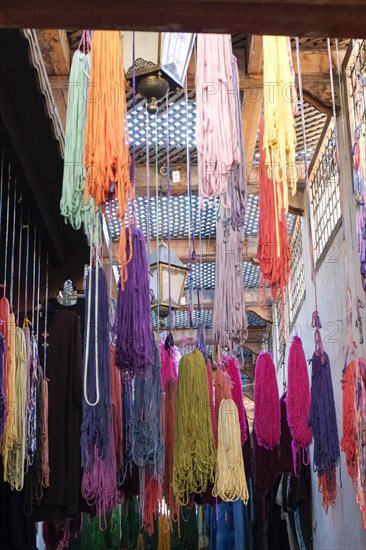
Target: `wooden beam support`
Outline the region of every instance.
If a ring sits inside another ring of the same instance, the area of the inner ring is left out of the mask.
[[[259,166],[250,162],[246,162],[245,173],[247,184],[247,191],[248,195],[254,194],[258,194],[259,190]],[[171,168],[180,171],[180,183],[175,183],[170,180],[170,192],[172,196],[187,195],[187,172],[185,166],[175,165]],[[146,166],[137,165],[135,170],[136,196],[146,196],[147,192],[146,183]],[[305,177],[305,167],[303,161],[296,163],[296,168],[299,182],[298,185],[299,190],[301,191]],[[198,190],[198,173],[197,166],[191,166],[191,186],[193,194],[197,194]],[[167,186],[166,177],[159,174],[158,188],[160,193],[167,194]],[[155,183],[150,185],[150,195],[153,196],[156,192],[156,187]],[[154,170],[153,166],[150,171]]]
[[[153,31],[216,32],[238,32],[292,36],[319,36],[363,38],[366,26],[366,5],[364,0],[282,0],[274,3],[268,0],[232,1],[228,0],[218,1],[188,0],[184,2],[177,0],[140,0],[140,2],[122,2],[118,0],[106,0],[103,4],[86,0],[26,0],[4,0],[0,15],[0,27],[17,28],[64,28],[119,29]]]
[[[69,77],[71,57],[69,45],[66,31],[62,29],[45,29],[36,31],[38,40],[50,82],[55,101],[64,129],[66,125],[67,99]]]
[[[188,239],[171,239],[171,248],[183,263],[187,264],[191,262],[190,247],[190,243]],[[210,239],[201,239],[202,247],[202,263],[214,263],[216,259],[216,238]],[[256,261],[256,257],[258,242],[258,237],[247,237],[243,242],[243,253],[242,260],[250,262]],[[113,241],[112,248],[112,261],[113,265],[118,265],[118,251],[119,241]],[[154,239],[150,244],[150,249],[152,253],[156,249],[156,242]]]
[[[263,81],[258,80],[255,89],[246,89],[244,93],[242,111],[242,122],[244,146],[244,155],[246,166],[251,168],[254,156],[261,112],[263,101]],[[248,76],[259,73],[263,63],[263,36],[249,36],[248,56],[246,61],[247,69]]]

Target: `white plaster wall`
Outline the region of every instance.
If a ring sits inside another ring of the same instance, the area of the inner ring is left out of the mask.
[[[343,228],[341,227],[334,239],[332,246],[316,273],[316,283],[318,302],[318,309],[323,327],[321,332],[325,349],[329,356],[337,414],[339,440],[342,435],[342,390],[340,382],[347,352],[347,298],[346,269],[344,257]],[[362,530],[360,509],[355,499],[355,493],[346,469],[344,454],[341,451],[341,463],[337,470],[337,502],[333,515],[331,510],[326,515],[321,503],[321,497],[317,488],[317,476],[313,473],[313,488],[312,493],[314,550],[366,550],[366,531]],[[350,159],[347,155],[346,136],[344,132],[343,121],[339,121],[339,137],[342,149],[341,172],[343,221],[346,232],[346,248],[349,285],[352,290],[353,306],[353,326],[356,315],[355,303],[358,295],[365,303],[365,295],[360,280],[354,217],[354,199],[352,194],[351,171]],[[302,340],[307,360],[311,358],[314,351],[314,332],[311,326],[312,313],[315,309],[314,290],[311,278],[310,248],[306,215],[302,221],[304,261],[305,265],[306,297],[296,320],[296,325],[292,333],[287,335],[286,364],[287,371],[287,355],[292,336],[296,330]],[[278,386],[282,394],[283,370],[278,369]],[[359,334],[357,329],[353,328],[353,338],[359,343]],[[363,315],[363,327],[366,328],[365,309]],[[365,354],[364,350],[359,346],[358,353]],[[309,378],[311,382],[311,366],[309,366]]]

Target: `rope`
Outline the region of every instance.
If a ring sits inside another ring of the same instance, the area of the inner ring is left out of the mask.
[[[197,132],[198,167],[199,181],[199,194],[201,198],[217,195],[221,195],[227,192],[230,173],[240,164],[240,155],[235,112],[235,87],[233,65],[231,35],[205,34],[198,34],[197,39],[196,82]]]
[[[94,215],[94,203],[93,198],[86,202],[83,199],[85,175],[85,170],[83,161],[86,118],[88,102],[85,97],[85,93],[88,89],[90,69],[90,52],[85,53],[77,49],[73,55],[70,72],[70,82],[66,124],[64,166],[62,190],[60,205],[61,214],[76,231],[84,224],[84,229],[86,233]]]
[[[210,411],[208,406],[209,400],[207,373],[204,357],[200,351],[196,350],[191,353],[183,356],[180,360],[178,382],[176,397],[175,424],[174,459],[173,472],[173,489],[179,505],[184,505],[188,503],[190,493],[198,493],[206,491],[208,482],[214,482],[215,454]]]
[[[246,480],[241,442],[241,436],[238,411],[234,400],[222,400],[219,411],[218,436],[217,459],[215,479],[215,483],[212,493],[214,497],[219,497],[226,502],[233,502],[240,499],[247,505],[249,495]]]
[[[16,215],[17,193],[17,181],[15,177],[13,196],[13,219],[12,236],[11,259],[10,287],[10,292],[9,296],[10,300],[10,307],[13,311],[14,277],[14,272],[15,250],[15,239],[16,219]]]
[[[294,87],[293,73],[291,69],[289,50],[289,37],[273,36],[263,36],[263,81],[271,84],[264,87],[264,115],[265,119],[263,145],[266,155],[266,160],[269,178],[272,179],[277,188],[277,193],[279,201],[279,211],[288,211],[288,188],[292,195],[296,195],[297,177],[295,159],[296,137],[293,106],[296,95]],[[289,90],[289,94],[284,93]]]
[[[119,31],[97,31],[93,31],[89,89],[87,118],[85,134],[85,145],[84,162],[86,173],[84,192],[84,197],[87,202],[93,196],[96,208],[103,206],[107,200],[116,197],[118,201],[118,214],[121,220],[119,255],[121,266],[121,283],[123,287],[127,279],[127,265],[132,259],[132,248],[126,253],[126,234],[124,228],[129,201],[133,199],[133,191],[130,179],[129,169],[130,161],[126,129],[126,107],[125,80],[123,70],[123,54],[121,34]]]

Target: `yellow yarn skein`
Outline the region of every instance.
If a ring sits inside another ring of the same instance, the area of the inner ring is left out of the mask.
[[[245,472],[241,442],[241,436],[238,410],[235,402],[231,399],[221,401],[219,412],[218,433],[217,462],[216,467],[215,484],[212,494],[216,497],[220,497],[223,501],[232,502],[241,499],[246,504],[249,498]]]
[[[175,434],[173,472],[173,490],[179,505],[183,506],[188,504],[189,493],[198,493],[206,491],[208,482],[214,482],[214,475],[216,458],[212,431],[211,416],[207,371],[204,357],[200,351],[196,350],[191,353],[183,356],[180,361],[176,398],[175,421]]]

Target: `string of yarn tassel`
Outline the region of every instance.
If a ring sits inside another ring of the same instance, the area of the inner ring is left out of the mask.
[[[215,382],[215,403],[216,421],[216,425],[218,425],[219,417],[219,411],[220,405],[222,400],[227,400],[232,399],[232,383],[229,374],[222,368],[222,364],[220,364],[220,368],[216,369]]]
[[[210,402],[211,422],[215,447],[217,447],[217,428],[216,415],[214,399],[213,384],[213,377],[211,361],[206,357],[206,363],[208,383],[209,398]]]
[[[133,261],[127,265],[128,279],[123,288],[121,280],[119,284],[117,310],[116,366],[121,369],[124,381],[135,376],[144,378],[150,375],[152,356],[150,307],[151,301],[149,279],[149,266],[143,233],[134,225],[131,231],[131,237],[127,234],[127,254],[133,247],[134,253]]]
[[[309,448],[312,442],[312,432],[308,422],[310,410],[310,387],[306,360],[301,340],[298,336],[294,336],[290,347],[288,361],[288,379],[286,404],[288,424],[291,432],[292,440],[292,449],[295,474],[297,473],[297,454],[299,449],[303,450],[302,460],[305,465],[309,464]]]
[[[355,393],[355,389],[356,361],[351,361],[349,365],[347,366],[342,378],[342,389],[343,393],[342,402],[343,419],[342,426],[342,437],[340,442],[341,450],[345,453],[346,458],[347,471],[355,485],[357,483],[358,471],[357,451],[355,437],[355,408],[356,404]]]
[[[202,198],[226,193],[228,189],[228,181],[231,173],[239,164],[241,159],[237,132],[235,96],[232,92],[237,86],[234,79],[232,47],[230,35],[204,34],[197,34],[196,86],[198,168],[199,172],[199,193]]]
[[[366,358],[363,357],[358,359],[356,366],[355,379],[355,421],[354,430],[358,464],[357,495],[357,499],[360,505],[363,521],[363,526],[366,530]]]
[[[352,150],[353,156],[353,184],[356,207],[357,236],[361,278],[364,291],[366,291],[366,189],[366,138],[364,130],[364,123],[365,95],[366,83],[364,75],[357,71],[355,66],[355,89],[353,93],[353,99],[355,103],[355,122],[354,141]]]
[[[227,502],[233,502],[241,498],[246,505],[250,496],[249,495],[246,480],[241,443],[241,437],[238,411],[234,400],[222,400],[219,412],[218,435],[217,460],[214,489],[213,487],[213,496],[218,497]]]
[[[263,147],[266,153],[266,161],[268,172],[268,176],[273,182],[277,189],[281,188],[277,192],[279,200],[279,211],[288,210],[288,189],[293,196],[296,192],[297,179],[295,151],[296,145],[296,134],[294,120],[294,115],[297,111],[296,93],[290,59],[291,53],[289,46],[289,38],[280,36],[263,36],[263,78],[265,83],[276,83],[264,87],[264,115],[265,119]]]
[[[86,202],[83,198],[85,177],[84,158],[84,141],[87,107],[88,103],[85,96],[89,81],[90,65],[90,53],[78,50],[73,55],[70,72],[70,83],[66,123],[65,147],[63,181],[60,208],[61,213],[74,229],[79,230],[83,223],[86,234],[90,220],[94,215],[94,202],[92,198]]]
[[[214,483],[215,454],[210,411],[208,406],[209,398],[206,363],[200,351],[196,350],[191,353],[183,356],[180,360],[178,382],[176,397],[175,422],[174,460],[173,471],[173,489],[179,505],[184,505],[188,503],[190,493],[198,493],[206,491],[209,482]]]
[[[82,481],[82,494],[89,504],[95,506],[101,525],[105,524],[106,516],[117,503],[116,470],[116,458],[112,416],[111,385],[110,346],[108,328],[109,311],[108,300],[108,289],[106,276],[102,268],[90,268],[86,280],[86,316],[84,336],[84,363],[83,368],[86,387],[84,387],[83,410],[81,433],[81,450],[83,474]],[[88,351],[88,346],[95,344],[95,349]]]
[[[261,446],[268,450],[272,450],[279,445],[281,432],[280,415],[280,401],[276,376],[276,371],[271,354],[267,352],[263,352],[258,355],[255,367],[254,400],[254,428],[259,446]]]
[[[277,187],[273,181],[268,175],[266,161],[266,154],[263,148],[264,132],[264,117],[262,116],[260,120],[259,150],[259,235],[257,253],[261,273],[266,283],[270,285],[272,295],[275,299],[282,298],[282,302],[285,302],[284,297],[285,289],[289,279],[291,268],[291,258],[288,240],[287,218],[283,204],[285,199],[282,193],[287,194],[287,188]]]
[[[163,401],[163,428],[165,447],[165,457],[164,474],[162,488],[162,492],[168,509],[172,518],[175,519],[177,514],[177,505],[175,496],[173,490],[173,474],[174,452],[174,443],[175,439],[174,424],[176,401],[176,395],[177,381],[170,377],[166,382],[165,387],[165,391]]]
[[[115,365],[115,346],[111,345],[110,347],[111,369],[111,381],[112,403],[112,413],[115,447],[117,470],[119,471],[122,466],[122,459],[123,455],[122,450],[122,392],[120,372]]]
[[[82,467],[86,469],[92,468],[94,453],[94,446],[96,446],[99,456],[103,459],[110,460],[111,397],[111,380],[110,357],[108,326],[108,289],[106,275],[102,268],[98,267],[89,269],[86,279],[86,287],[85,294],[86,310],[84,334],[84,353],[83,376],[86,384],[84,388],[83,411],[81,433]],[[90,403],[97,403],[93,406],[87,403],[86,396]],[[95,399],[99,388],[99,400]]]
[[[126,101],[122,40],[121,31],[97,31],[93,31],[90,73],[90,82],[94,84],[89,87],[87,117],[85,136],[85,144],[84,163],[86,171],[84,197],[87,202],[92,196],[96,207],[101,207],[110,199],[116,197],[118,201],[118,214],[121,220],[119,259],[121,263],[121,280],[123,285],[127,277],[126,267],[132,257],[132,247],[126,253],[126,233],[124,229],[128,204],[133,198],[133,190],[130,179],[130,157],[129,153],[126,118]]]
[[[9,331],[8,333],[9,325],[9,303],[6,297],[4,295],[0,300],[0,318],[2,322],[0,322],[0,334],[2,334],[4,341],[3,368],[3,385],[4,405],[2,409],[0,409],[1,416],[0,417],[0,442],[5,429],[6,414],[8,390],[8,384],[9,354]]]
[[[329,505],[334,507],[336,502],[336,484],[335,469],[338,463],[340,455],[336,414],[329,358],[324,350],[322,354],[314,353],[312,359],[311,400],[309,424],[311,426],[314,440],[314,469],[318,474],[319,489],[322,493],[322,501],[325,511],[328,511]]]
[[[7,456],[6,469],[4,466],[4,474],[12,489],[18,491],[22,490],[24,483],[24,470],[26,454],[26,415],[27,393],[27,362],[25,340],[25,336],[23,331],[20,327],[15,327],[15,361],[14,384],[14,401],[9,401],[12,405],[13,410],[9,411],[8,419],[14,417],[13,426],[12,440],[6,440],[7,448]]]
[[[8,471],[9,455],[13,447],[14,441],[16,437],[16,416],[13,409],[17,403],[16,392],[16,365],[15,342],[15,317],[13,313],[9,313],[8,321],[7,340],[9,348],[8,353],[7,390],[6,401],[7,399],[7,417],[5,425],[3,444],[4,481],[8,479]]]
[[[161,367],[161,377],[162,391],[165,392],[167,380],[177,380],[178,374],[178,348],[174,345],[170,345],[169,340],[169,336],[164,336],[161,340],[160,345]]]
[[[161,366],[160,359],[160,351],[153,340],[153,335],[150,335],[151,344],[153,349],[153,357],[150,377],[145,380],[136,378],[135,382],[134,391],[134,435],[133,458],[136,465],[140,467],[144,467],[154,479],[162,479],[164,468],[164,458],[165,449],[162,434],[162,426],[161,403],[162,399],[161,380],[160,370]]]
[[[4,380],[5,356],[4,358],[5,352],[5,340],[4,336],[0,332],[0,444],[1,446],[1,441],[5,426],[6,410],[5,390],[4,385]]]
[[[245,295],[243,281],[242,258],[242,244],[243,236],[241,231],[232,229],[229,220],[224,221],[220,216],[216,226],[216,256],[213,328],[214,339],[222,349],[229,351],[236,351],[237,347],[245,344],[248,332],[248,323],[245,305]]]
[[[241,438],[241,442],[243,446],[247,439],[247,420],[245,411],[244,407],[243,394],[242,381],[241,379],[239,363],[236,357],[229,355],[226,359],[225,363],[226,369],[230,377],[232,385],[231,390],[232,398],[236,405],[238,411],[240,426]]]
[[[158,516],[158,509],[159,501],[161,501],[161,486],[159,480],[152,477],[149,473],[147,468],[145,468],[145,485],[144,489],[143,512],[143,526],[145,531],[151,536],[154,534],[154,524]]]

